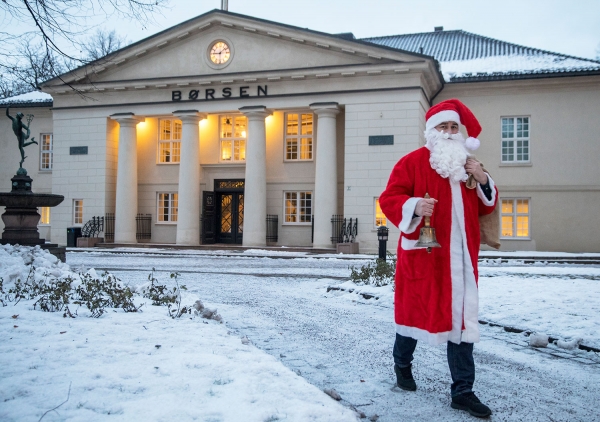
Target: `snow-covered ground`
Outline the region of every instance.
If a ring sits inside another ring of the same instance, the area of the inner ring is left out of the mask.
[[[470,415],[449,408],[449,378],[444,347],[418,346],[415,358],[415,375],[419,388],[416,393],[406,393],[394,386],[391,355],[394,331],[391,287],[376,288],[349,284],[349,265],[359,266],[368,262],[368,257],[315,256],[272,251],[218,252],[125,249],[117,251],[69,252],[67,261],[74,271],[108,270],[133,287],[145,283],[153,266],[158,279],[168,284],[170,271],[180,272],[179,282],[187,286],[182,303],[191,305],[198,298],[221,314],[225,324],[192,316],[175,320],[167,316],[166,308],[145,305],[140,313],[110,312],[99,319],[88,318],[80,307],[78,319],[32,310],[32,302],[8,303],[0,313],[0,373],[0,420],[38,420],[47,411],[69,400],[44,416],[43,420],[141,420],[262,421],[291,420],[344,421],[356,419],[353,407],[380,421],[405,420],[471,420]],[[500,326],[481,325],[482,341],[476,347],[477,379],[476,392],[492,409],[496,420],[600,420],[600,413],[595,405],[600,377],[600,354],[551,344],[546,348],[530,348],[527,335],[507,332]],[[489,260],[480,265],[480,320],[532,331],[566,341],[573,340],[600,349],[600,267],[588,265],[526,265],[514,260],[504,264]],[[0,255],[0,275],[6,284],[17,264]],[[341,394],[341,405],[321,391],[333,388]],[[370,293],[379,299],[364,299],[358,291]],[[329,285],[347,289],[327,292]]]

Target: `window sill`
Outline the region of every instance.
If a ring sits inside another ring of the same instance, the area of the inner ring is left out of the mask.
[[[244,160],[243,162],[228,162],[209,164],[201,164],[199,165],[203,168],[224,168],[241,167],[245,167],[246,164]]]
[[[530,162],[501,162],[499,166],[500,167],[531,167],[534,165]]]
[[[158,162],[155,164],[160,165],[178,165],[181,163],[179,162]]]
[[[282,226],[300,226],[309,227],[313,224],[309,222],[305,223],[296,223],[284,222],[283,221]]]
[[[177,224],[177,222],[156,222],[153,224],[158,225],[176,226]]]
[[[314,162],[314,159],[299,159],[295,160],[291,159],[284,159],[284,163],[291,163],[308,162]]]
[[[500,237],[500,240],[512,241],[514,240],[521,241],[528,241],[533,240],[529,237]]]
[[[41,169],[40,168],[39,173],[49,174],[47,173],[51,174],[52,173],[52,169]]]

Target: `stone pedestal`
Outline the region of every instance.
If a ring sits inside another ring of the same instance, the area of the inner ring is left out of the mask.
[[[12,192],[0,192],[0,206],[5,206],[5,211],[2,217],[5,226],[0,244],[5,244],[29,246],[38,246],[48,250],[64,262],[65,258],[65,249],[53,244],[45,244],[45,239],[40,239],[39,232],[37,227],[40,217],[37,207],[54,207],[61,203],[65,198],[61,195],[32,193],[32,180],[27,174],[26,169],[20,168],[12,179]]]

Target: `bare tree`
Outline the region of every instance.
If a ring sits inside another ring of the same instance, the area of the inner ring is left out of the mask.
[[[144,26],[153,21],[152,17],[154,13],[168,5],[169,0],[0,0],[0,7],[2,27],[0,31],[0,41],[3,47],[0,51],[0,72],[18,80],[42,82],[40,77],[48,79],[59,76],[66,68],[58,66],[59,61],[65,66],[74,67],[86,64],[92,60],[84,46],[89,40],[90,32],[98,26],[93,23],[98,20],[107,21],[114,17],[127,18]],[[27,58],[31,55],[28,49],[33,45],[40,46],[38,53],[44,56],[41,67],[45,71],[35,70],[26,75],[21,72],[27,67]],[[124,41],[114,34],[109,44],[103,45],[110,47]],[[79,52],[87,52],[82,58]],[[110,38],[110,33],[106,36]]]
[[[101,29],[97,29],[94,35],[89,37],[87,41],[82,44],[84,56],[85,59],[91,61],[98,60],[115,51],[121,48],[127,44],[126,38],[119,36],[113,29],[111,32]]]

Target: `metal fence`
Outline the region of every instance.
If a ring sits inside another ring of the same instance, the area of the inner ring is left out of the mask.
[[[106,213],[105,216],[104,223],[105,221],[104,234],[104,239],[105,243],[113,243],[114,241],[115,227],[115,214],[113,213]]]
[[[98,217],[94,216],[92,219],[87,222],[81,229],[81,233],[83,237],[98,237],[99,233],[104,231],[104,217]]]
[[[332,228],[332,232],[331,241],[334,245],[338,243],[343,243],[343,236],[345,220],[342,215],[333,215],[331,219]]]
[[[151,239],[151,232],[152,214],[137,214],[136,219],[136,240],[144,240]]]
[[[331,241],[333,244],[342,243],[350,243],[354,242],[357,234],[357,230],[358,218],[353,218],[347,219],[340,215],[333,215],[331,219],[332,227],[332,232]]]
[[[277,242],[278,240],[278,215],[267,215],[266,220],[267,226],[266,241],[269,242]]]
[[[146,240],[151,239],[152,214],[136,214],[136,240]],[[115,213],[106,213],[104,219],[104,239],[105,243],[114,243],[115,231]]]

